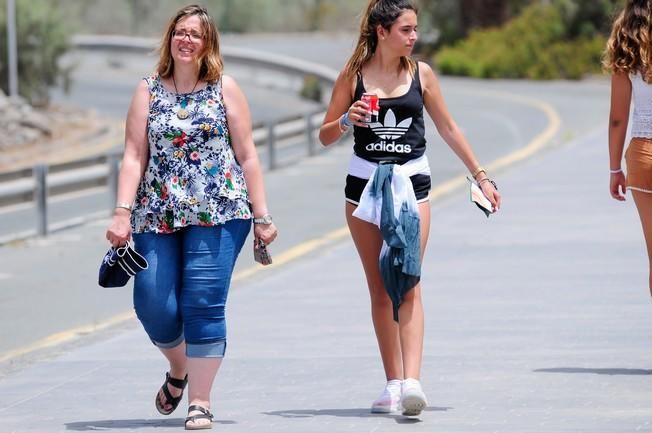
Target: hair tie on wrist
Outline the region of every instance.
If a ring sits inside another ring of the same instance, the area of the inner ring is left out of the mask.
[[[613,170],[609,170],[611,174],[616,174],[621,173],[623,172],[622,168],[618,168],[620,169]]]
[[[348,112],[344,113],[338,120],[338,126],[340,130],[341,133],[343,134],[347,132],[351,126],[350,120],[349,120],[348,116]]]
[[[477,182],[479,187],[483,182],[485,182],[486,181],[492,184],[495,189],[498,190],[498,188],[496,182],[491,179],[487,177],[486,177]]]
[[[338,120],[338,125],[339,129],[342,134],[346,133],[349,129],[349,127],[346,123],[344,119],[345,115],[343,114]]]
[[[341,116],[342,122],[347,128],[352,126],[351,122],[349,118],[349,114],[348,111]]]

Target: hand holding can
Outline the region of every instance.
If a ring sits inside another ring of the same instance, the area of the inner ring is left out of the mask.
[[[368,124],[378,122],[379,106],[379,99],[376,94],[368,93],[364,93],[361,98],[361,101],[366,103],[368,105],[369,109],[365,117],[364,122]]]
[[[351,125],[360,128],[368,128],[373,118],[372,113],[374,108],[372,104],[374,104],[373,98],[368,98],[363,95],[360,99],[355,101],[349,108],[345,114],[347,122]],[[375,117],[377,118],[377,113]]]

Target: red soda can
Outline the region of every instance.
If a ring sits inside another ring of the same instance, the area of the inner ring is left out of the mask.
[[[369,110],[364,118],[366,123],[378,122],[379,106],[379,99],[376,94],[368,93],[364,93],[361,98],[361,101],[365,102],[369,106]]]

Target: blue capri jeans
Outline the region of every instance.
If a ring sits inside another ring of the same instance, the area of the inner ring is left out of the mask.
[[[225,307],[232,274],[237,257],[251,228],[251,220],[236,219],[217,226],[188,226],[169,234],[149,233],[133,233],[136,250],[148,260],[149,268],[136,274],[133,295],[136,314],[152,342],[160,348],[174,348],[185,340],[187,357],[223,357],[226,349],[226,334]]]

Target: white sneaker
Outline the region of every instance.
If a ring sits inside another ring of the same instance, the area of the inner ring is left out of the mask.
[[[401,380],[396,379],[394,380],[389,380],[379,397],[372,403],[371,412],[374,413],[390,413],[398,410],[401,399]]]
[[[403,416],[417,416],[426,408],[427,404],[426,397],[422,389],[419,381],[415,379],[405,379],[402,384],[402,396],[401,400],[402,412]]]

